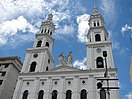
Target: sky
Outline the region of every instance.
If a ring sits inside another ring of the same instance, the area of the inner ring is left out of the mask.
[[[0,57],[15,56],[19,56],[23,63],[26,53],[26,49],[32,47],[34,42],[34,34],[39,33],[39,29],[42,21],[46,19],[48,14],[53,13],[53,19],[55,26],[56,24],[56,29],[54,35],[54,40],[55,38],[53,49],[53,56],[55,60],[54,68],[58,61],[58,56],[62,51],[66,57],[71,50],[73,54],[73,66],[80,68],[86,68],[86,45],[85,47],[86,39],[86,35],[89,29],[88,20],[92,11],[93,6],[97,6],[96,7],[104,19],[106,28],[109,34],[109,38],[112,42],[112,49],[114,58],[115,66],[118,70],[117,72],[119,81],[120,91],[120,99],[132,99],[132,83],[130,80],[129,70],[130,68],[130,61],[132,54],[132,0],[0,0],[0,13],[1,11],[0,18]]]

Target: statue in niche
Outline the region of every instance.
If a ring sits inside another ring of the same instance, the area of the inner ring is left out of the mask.
[[[72,64],[72,51],[70,51],[67,57],[67,60],[69,64]]]

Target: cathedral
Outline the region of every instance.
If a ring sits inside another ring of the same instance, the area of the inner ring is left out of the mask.
[[[112,51],[112,43],[108,38],[108,33],[104,25],[104,21],[102,17],[98,11],[97,8],[93,7],[92,13],[89,20],[88,21],[90,28],[87,34],[86,51],[86,64],[87,68],[84,70],[77,68],[73,67],[72,60],[72,52],[69,52],[68,56],[66,57],[65,57],[62,52],[59,56],[59,61],[56,67],[54,68],[53,69],[54,59],[52,55],[52,51],[54,40],[53,35],[55,30],[55,26],[52,20],[53,15],[49,14],[46,20],[41,23],[40,29],[39,33],[35,35],[35,38],[34,43],[32,48],[28,48],[26,54],[23,66],[20,74],[18,78],[17,84],[14,92],[13,99],[120,99],[119,95],[117,74],[117,70],[114,65],[114,63]]]

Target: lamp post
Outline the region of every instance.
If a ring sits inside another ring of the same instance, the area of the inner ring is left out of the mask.
[[[105,59],[105,70],[104,77],[106,78],[100,78],[96,80],[103,81],[105,80],[107,82],[107,86],[105,87],[102,86],[104,85],[100,82],[97,83],[97,89],[101,89],[100,92],[101,92],[100,97],[100,99],[106,99],[106,95],[104,94],[106,93],[105,90],[106,88],[107,90],[108,98],[107,99],[110,99],[110,91],[109,93],[110,90],[108,89],[119,89],[119,87],[114,86],[110,87],[109,84],[109,79],[110,81],[117,80],[119,79],[110,79],[108,76],[108,70],[106,56],[107,58],[107,52],[105,51],[103,51],[103,56]]]
[[[103,57],[105,57],[105,66],[106,70],[104,76],[108,79],[106,80],[107,82],[107,89],[108,99],[110,99],[109,84],[108,75],[107,61],[106,59],[107,55],[107,52],[105,51],[103,51]]]

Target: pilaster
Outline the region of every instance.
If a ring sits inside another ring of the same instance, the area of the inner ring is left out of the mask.
[[[13,99],[20,99],[20,97],[22,93],[21,90],[22,92],[22,82],[23,82],[22,78],[19,78],[14,92]]]
[[[60,85],[62,88],[60,92],[61,94],[59,99],[65,99],[66,95],[65,90],[66,90],[65,85],[65,80],[66,82],[65,77],[66,76],[61,76],[61,84]]]
[[[89,85],[88,90],[89,88],[87,95],[88,95],[88,99],[90,98],[91,99],[97,99],[96,96],[96,91],[95,87],[96,83],[95,85],[94,75],[89,75],[89,80],[88,78]]]
[[[51,99],[52,95],[52,77],[48,77],[47,84],[47,89],[45,95],[45,99]]]
[[[36,87],[34,91],[35,95],[34,93],[34,99],[37,99],[38,98],[39,88],[40,84],[39,81],[40,83],[39,77],[36,77],[35,82]]]
[[[72,94],[73,94],[72,98],[75,99],[79,99],[79,94],[80,96],[79,91],[79,76],[75,76],[74,81],[74,86],[75,86]]]

